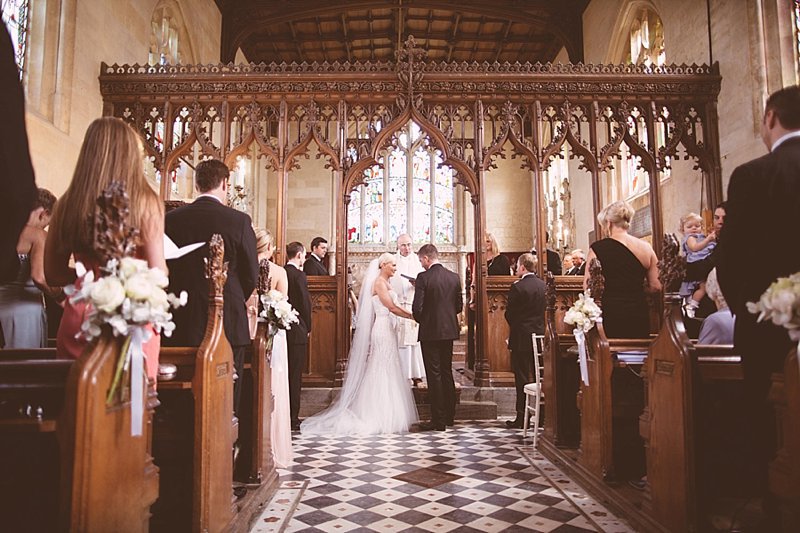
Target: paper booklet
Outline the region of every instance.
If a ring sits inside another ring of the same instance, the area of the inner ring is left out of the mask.
[[[177,259],[201,247],[207,243],[203,242],[193,243],[182,247],[178,247],[165,232],[164,237],[164,254],[166,260]]]

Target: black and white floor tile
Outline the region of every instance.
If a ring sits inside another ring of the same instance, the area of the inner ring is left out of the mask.
[[[445,432],[428,432],[366,437],[311,437],[294,434],[295,465],[281,472],[281,486],[251,531],[259,533],[270,531],[344,532],[349,531],[434,531],[438,532],[503,531],[576,532],[593,531],[631,531],[630,527],[588,497],[556,468],[522,440],[521,431],[506,428],[503,421],[460,422]]]

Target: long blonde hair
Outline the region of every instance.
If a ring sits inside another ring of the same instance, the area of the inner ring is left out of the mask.
[[[58,244],[62,251],[91,252],[93,245],[93,231],[91,220],[96,200],[113,180],[123,184],[130,198],[130,222],[134,228],[142,229],[148,219],[164,216],[164,207],[158,196],[146,180],[144,172],[142,143],[137,133],[121,119],[110,117],[103,117],[92,122],[87,130],[71,182],[67,190],[55,205],[50,231],[55,231]]]

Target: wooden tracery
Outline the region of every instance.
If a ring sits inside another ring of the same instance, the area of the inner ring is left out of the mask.
[[[339,258],[347,258],[346,211],[352,189],[363,182],[363,171],[376,163],[393,134],[413,119],[442,153],[443,162],[456,170],[456,179],[473,197],[475,242],[482,242],[486,222],[484,177],[507,145],[531,172],[538,249],[544,249],[545,203],[541,175],[565,143],[591,177],[595,214],[602,207],[599,191],[600,172],[608,168],[624,142],[649,176],[654,245],[659,250],[662,236],[658,171],[666,167],[670,158],[688,157],[702,173],[707,205],[714,205],[722,199],[716,106],[721,80],[718,66],[676,65],[667,66],[428,62],[410,37],[395,61],[228,65],[102,65],[100,79],[105,114],[124,118],[143,134],[146,152],[162,176],[162,197],[169,199],[168,177],[185,150],[198,145],[204,156],[221,158],[229,163],[254,144],[278,175],[277,219],[274,224],[279,251],[286,238],[286,194],[289,174],[313,142],[336,178],[336,249]],[[337,295],[337,354],[347,354],[347,263],[341,259],[336,263]],[[484,297],[478,309],[476,384],[486,383],[488,369],[481,355],[485,350],[488,305]],[[475,274],[477,294],[486,294],[486,270],[484,266]],[[657,146],[655,128],[664,128],[664,145]],[[481,247],[476,245],[476,264],[484,265]]]

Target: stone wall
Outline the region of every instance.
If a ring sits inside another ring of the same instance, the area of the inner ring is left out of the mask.
[[[31,14],[30,69],[26,76],[27,127],[31,154],[38,184],[60,195],[68,186],[86,129],[91,121],[102,115],[102,100],[99,88],[100,63],[146,63],[148,59],[152,17],[159,0],[107,0],[101,1],[56,0],[45,2],[33,2]],[[184,57],[187,62],[204,63],[219,62],[221,15],[213,0],[167,0],[160,5],[168,4],[183,20],[188,36]]]

